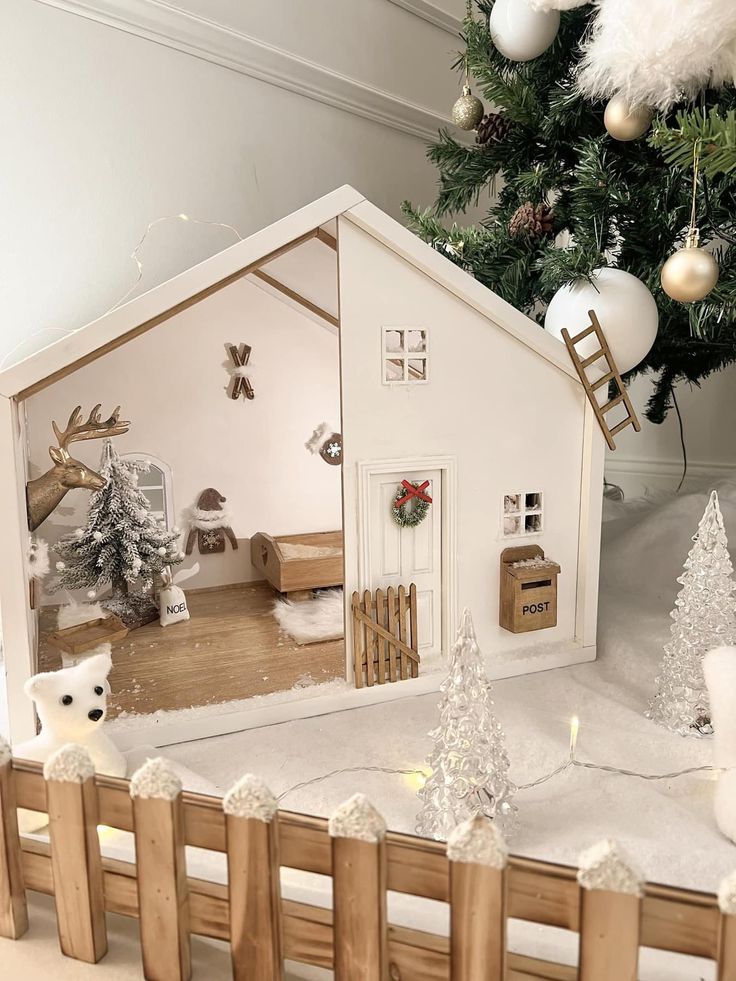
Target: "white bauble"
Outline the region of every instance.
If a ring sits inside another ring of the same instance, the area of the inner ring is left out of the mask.
[[[492,40],[496,48],[507,58],[514,61],[523,62],[529,61],[541,55],[553,42],[558,32],[560,21],[560,10],[554,9],[541,11],[535,10],[524,0],[496,0],[490,16],[489,26]]]
[[[570,10],[587,4],[590,0],[527,0],[532,9],[537,10],[548,10],[552,9],[563,10]]]
[[[618,368],[622,374],[638,365],[654,344],[658,327],[658,309],[652,293],[637,277],[617,268],[600,268],[592,274],[594,285],[586,280],[578,280],[561,288],[551,300],[545,316],[545,329],[554,336],[562,338],[562,329],[566,327],[572,337],[583,330],[590,324],[589,310],[595,311]],[[600,348],[593,333],[576,345],[576,350],[583,359],[593,354]]]

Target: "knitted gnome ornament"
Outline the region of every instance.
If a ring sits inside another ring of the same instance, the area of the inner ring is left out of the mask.
[[[212,554],[225,552],[227,536],[234,550],[238,548],[238,542],[230,526],[231,518],[228,511],[222,505],[228,500],[214,488],[208,488],[200,494],[196,507],[191,509],[190,528],[185,550],[187,555],[192,553],[196,536],[200,554]]]

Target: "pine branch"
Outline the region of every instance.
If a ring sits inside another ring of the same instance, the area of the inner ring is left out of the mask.
[[[593,283],[592,271],[606,264],[599,248],[593,242],[586,245],[577,243],[574,247],[563,249],[550,245],[544,253],[536,260],[535,271],[538,275],[541,295],[548,301],[559,288],[573,281],[583,279]]]
[[[651,145],[661,150],[665,160],[670,165],[684,169],[692,168],[695,148],[699,144],[701,151],[700,169],[706,177],[736,172],[736,111],[730,110],[723,115],[718,107],[712,107],[707,114],[700,108],[678,112],[676,116],[676,126],[669,126],[663,119],[657,120],[649,139]]]

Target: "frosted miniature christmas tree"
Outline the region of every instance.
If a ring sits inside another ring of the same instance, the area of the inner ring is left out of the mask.
[[[508,834],[515,819],[516,808],[512,801],[516,788],[508,778],[509,763],[502,730],[494,714],[487,678],[469,610],[465,609],[455,643],[450,654],[449,675],[441,686],[440,719],[438,727],[430,733],[435,745],[427,761],[432,773],[417,794],[423,803],[416,822],[417,834],[445,840],[457,825],[480,812],[500,821]]]
[[[656,680],[656,693],[651,702],[647,715],[658,723],[682,735],[697,735],[711,732],[708,695],[702,668],[703,657],[712,648],[736,643],[736,603],[734,599],[735,584],[732,577],[733,570],[717,494],[713,491],[693,540],[694,544],[684,565],[685,572],[676,580],[682,585],[672,612],[671,639],[664,649],[664,656],[659,676]]]
[[[106,482],[105,487],[91,496],[86,526],[61,539],[54,548],[62,560],[56,565],[59,575],[58,586],[70,589],[96,589],[108,583],[112,585],[112,597],[101,601],[105,608],[119,616],[129,627],[137,626],[158,616],[150,595],[154,579],[164,568],[182,562],[183,556],[177,543],[178,531],[169,532],[151,515],[149,502],[138,486],[138,473],[145,465],[126,462],[120,459],[110,440],[105,440],[99,471]],[[138,593],[131,592],[131,587],[137,587]]]

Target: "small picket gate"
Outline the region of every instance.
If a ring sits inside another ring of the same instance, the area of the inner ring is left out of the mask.
[[[407,591],[406,586],[390,587],[385,591],[379,588],[372,594],[369,590],[352,593],[353,645],[353,656],[355,684],[357,688],[418,677],[420,658],[418,651],[417,597],[416,585],[412,583]]]
[[[279,981],[285,959],[332,970],[337,981],[594,981],[635,981],[640,946],[715,960],[718,981],[736,981],[736,908],[721,908],[715,896],[650,883],[628,893],[586,884],[574,868],[514,856],[499,864],[488,859],[489,821],[476,817],[459,847],[384,830],[381,818],[363,797],[356,831],[354,798],[327,820],[279,810],[267,787],[253,793],[254,778],[245,778],[223,799],[164,788],[163,796],[131,795],[131,781],[81,773],[77,782],[67,766],[46,780],[39,764],[11,759],[0,743],[0,937],[16,939],[28,930],[27,889],[54,896],[61,950],[70,957],[96,964],[107,952],[106,912],[139,919],[143,977],[156,981],[186,981],[191,975],[190,937],[200,935],[229,942],[235,981]],[[577,932],[580,958],[574,967],[506,950],[506,923],[511,917]],[[449,935],[440,935],[387,922],[388,890],[449,904]],[[281,898],[279,869],[283,866],[332,877],[332,909]],[[186,845],[227,854],[227,885],[187,876]],[[135,833],[136,862],[101,857],[97,824]],[[50,814],[50,843],[19,837],[16,805]],[[227,806],[247,780],[250,800],[256,799],[257,808],[245,814]],[[626,874],[612,876],[614,884],[627,878]]]

